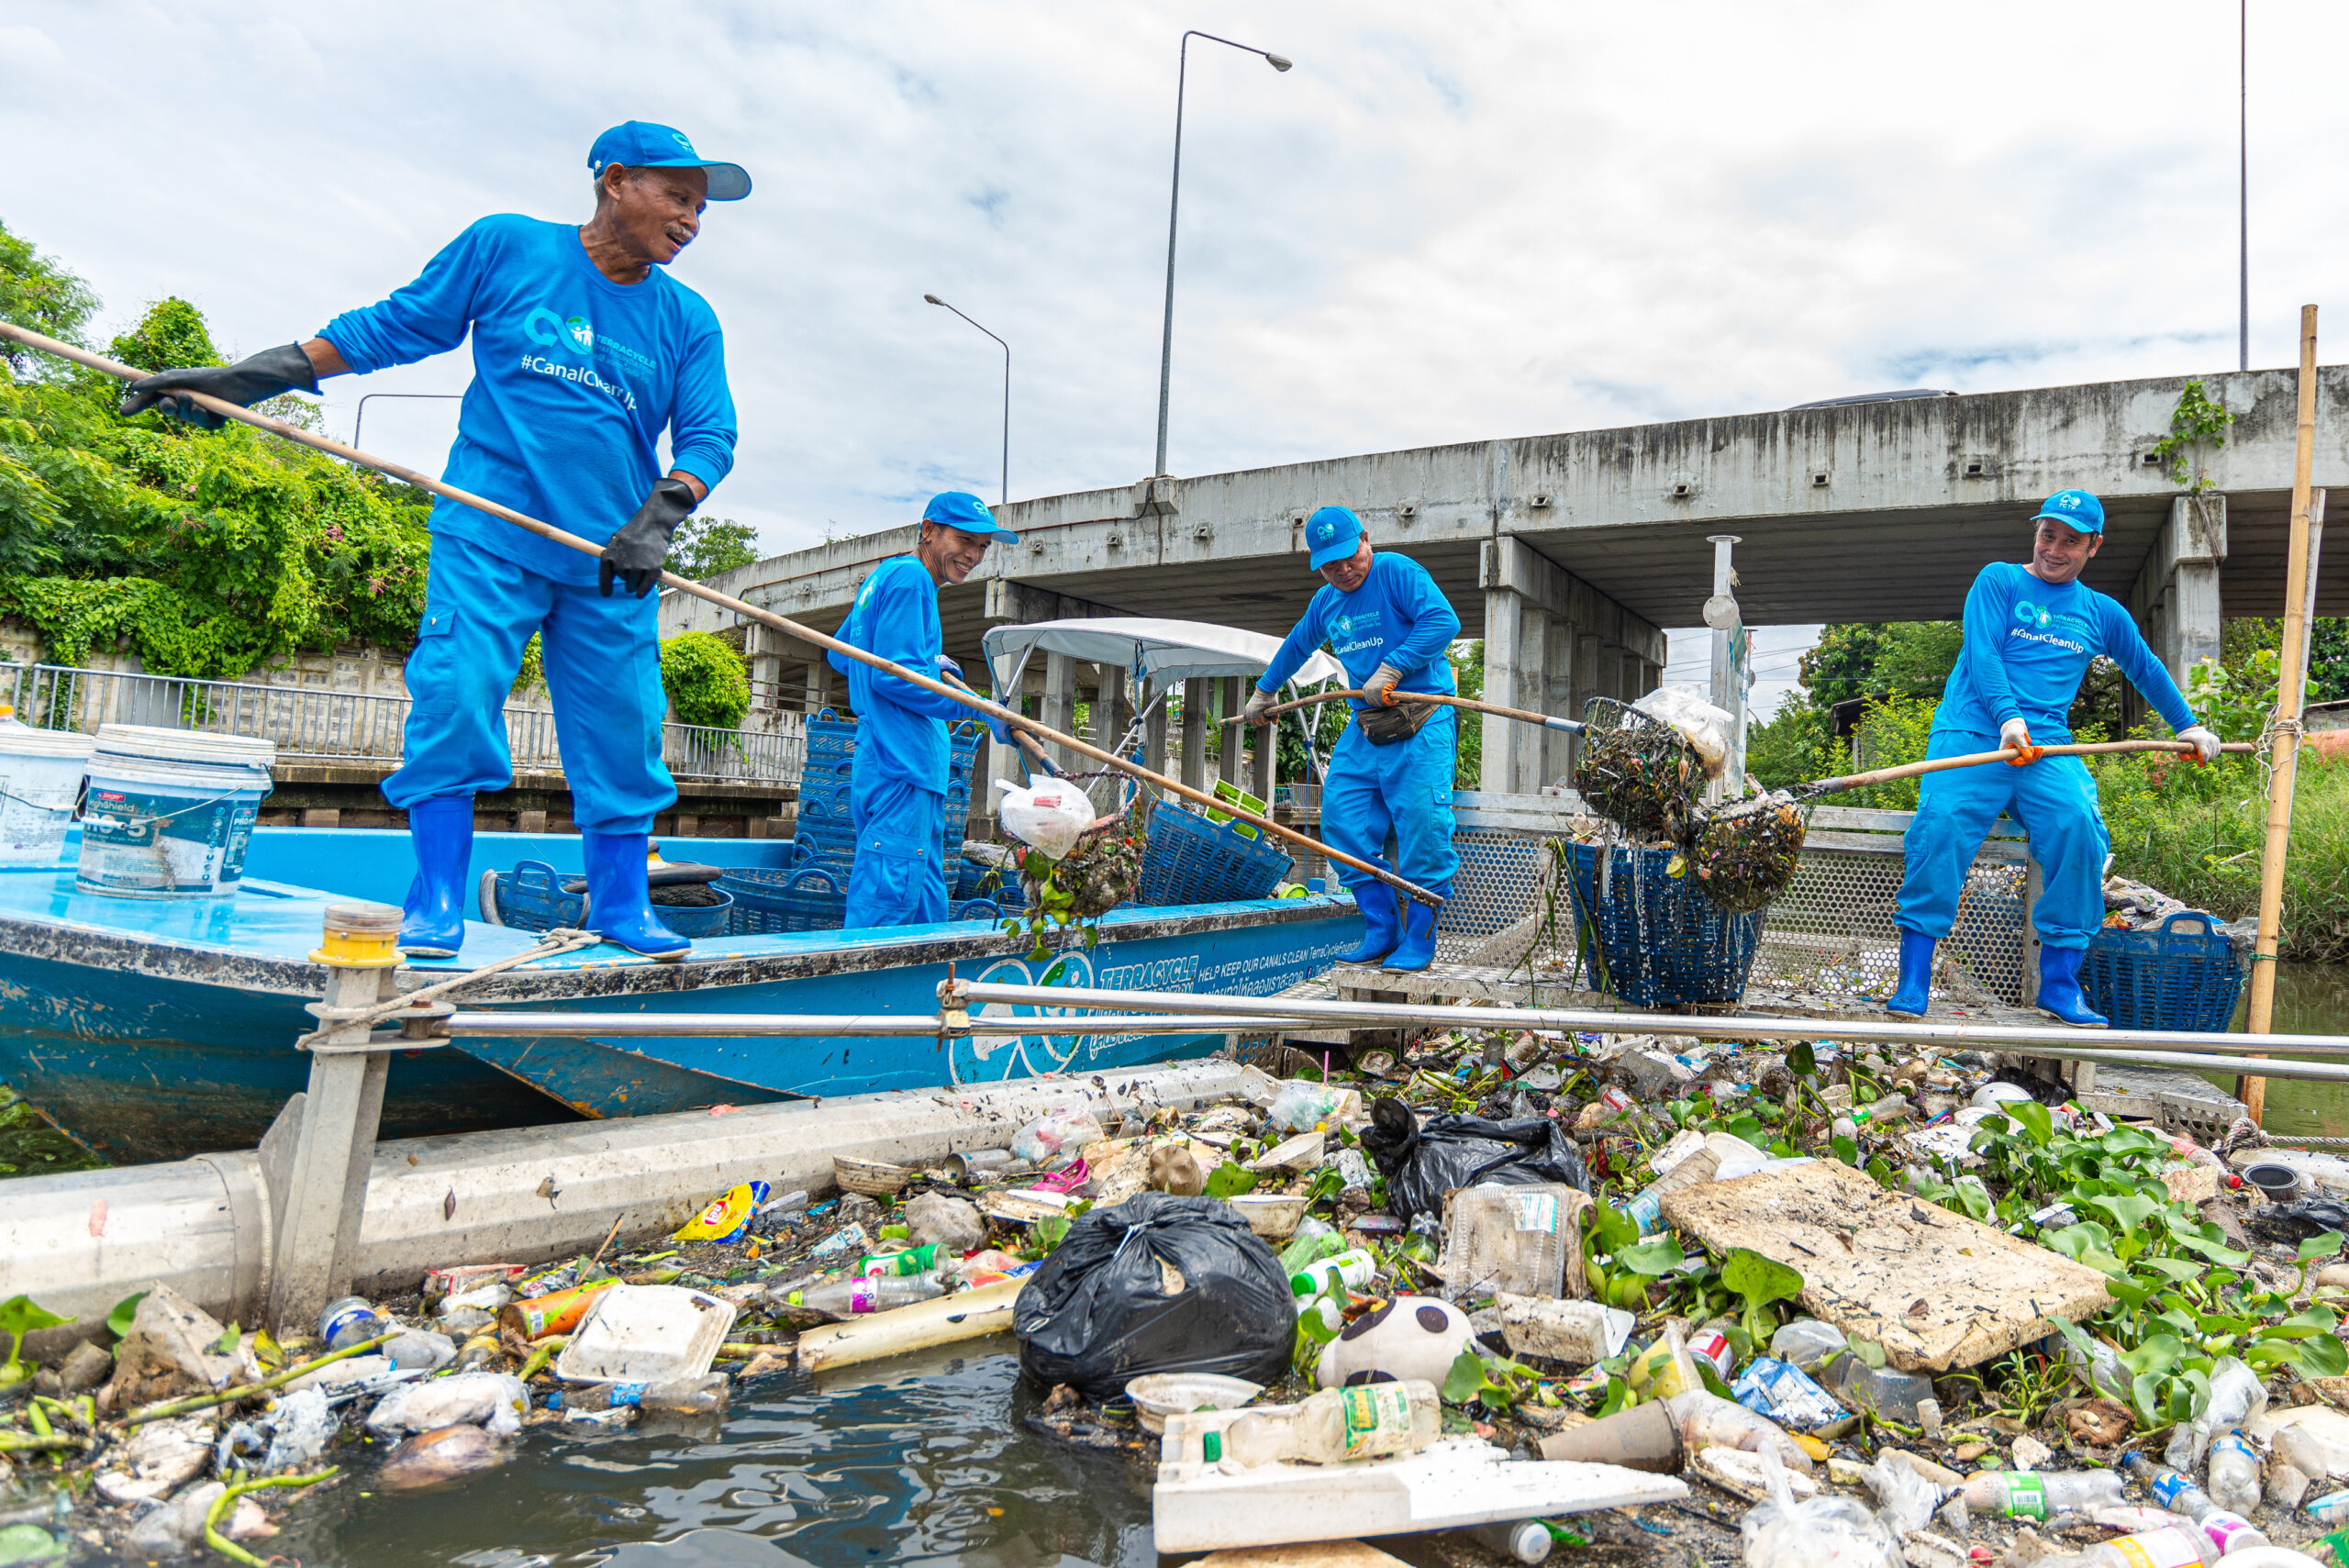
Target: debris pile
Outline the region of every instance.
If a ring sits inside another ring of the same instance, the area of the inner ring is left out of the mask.
[[[1023,1419],[1043,1438],[1155,1460],[1159,1549],[1185,1552],[1435,1529],[1477,1531],[1468,1551],[1664,1545],[1686,1559],[1801,1568],[1828,1556],[1877,1565],[2193,1562],[2295,1547],[2349,1565],[2323,1537],[2349,1522],[2349,1351],[2342,1340],[2338,1173],[2230,1139],[2231,1161],[2185,1137],[2080,1107],[2062,1086],[1980,1057],[1679,1036],[1451,1032],[1415,1040],[1379,1074],[1258,1080],[1250,1098],[1191,1112],[1138,1106],[1109,1121],[1073,1104],[930,1169],[841,1160],[837,1193],[784,1192],[751,1173],[665,1241],[548,1264],[451,1263],[403,1299],[338,1302],[306,1341],[224,1326],[162,1286],[122,1305],[98,1344],[0,1365],[0,1507],[18,1528],[95,1540],[149,1559],[266,1535],[310,1486],[454,1487],[530,1443],[587,1441],[639,1423],[721,1423],[747,1385],[1005,1332],[1045,1398]],[[22,1296],[0,1306],[0,1331],[21,1337],[59,1321]],[[2285,1170],[2273,1203],[2233,1167]]]

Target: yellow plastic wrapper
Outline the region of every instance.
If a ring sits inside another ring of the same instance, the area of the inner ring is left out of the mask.
[[[768,1197],[768,1183],[754,1181],[734,1185],[670,1237],[675,1242],[704,1241],[732,1242],[745,1235],[753,1210]]]

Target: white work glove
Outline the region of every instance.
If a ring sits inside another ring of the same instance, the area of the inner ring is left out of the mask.
[[[1242,722],[1251,725],[1262,725],[1271,722],[1266,712],[1277,704],[1276,695],[1259,688],[1253,688],[1241,716]]]
[[[2022,766],[2037,761],[2043,753],[2043,749],[2032,743],[2024,719],[2019,717],[2009,720],[2002,725],[1999,737],[2001,749],[2020,749],[2021,755],[2009,760],[2009,766]]]
[[[1382,662],[1373,673],[1365,684],[1365,690],[1383,706],[1396,706],[1395,687],[1402,677],[1401,673],[1388,664]]]
[[[2192,743],[2198,750],[2198,762],[2206,764],[2216,760],[2220,754],[2221,740],[2213,731],[2197,723],[2179,732],[2176,738],[2180,740]]]

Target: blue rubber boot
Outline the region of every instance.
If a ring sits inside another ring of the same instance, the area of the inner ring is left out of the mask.
[[[1885,1003],[1887,1013],[1896,1017],[1922,1018],[1927,1014],[1930,999],[1930,984],[1937,940],[1928,935],[1899,927],[1900,941],[1899,973],[1897,988]]]
[[[407,812],[417,871],[405,901],[398,946],[407,957],[428,959],[454,958],[462,946],[467,878],[473,831],[474,796],[467,794],[433,797],[415,803]]]
[[[1395,972],[1417,972],[1425,970],[1434,959],[1439,908],[1410,899],[1405,915],[1404,931],[1400,941],[1381,967]],[[1443,890],[1430,888],[1440,895]]]
[[[1356,887],[1354,896],[1366,926],[1363,945],[1335,961],[1340,963],[1379,964],[1396,949],[1402,937],[1397,895],[1384,883],[1373,881]]]
[[[2079,983],[2079,973],[2085,958],[2085,949],[2055,947],[2043,943],[2041,950],[2040,974],[2037,1006],[2068,1026],[2099,1029],[2109,1028],[2109,1019],[2089,1007]]]
[[[692,943],[662,925],[648,898],[648,834],[582,833],[588,895],[585,924],[607,941],[643,956],[666,961],[683,958]]]

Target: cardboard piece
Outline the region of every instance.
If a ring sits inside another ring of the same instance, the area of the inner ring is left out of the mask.
[[[1832,1160],[1820,1160],[1671,1193],[1662,1199],[1665,1222],[1719,1256],[1742,1247],[1798,1270],[1806,1283],[1796,1300],[1811,1314],[1853,1337],[1876,1342],[1898,1370],[1936,1373],[1979,1363],[2052,1333],[2054,1318],[2081,1322],[2111,1304],[2103,1275],[2089,1267],[1915,1196],[1882,1188],[1869,1176]]]
[[[1405,1568],[1401,1560],[1357,1540],[1222,1550],[1194,1563],[1193,1568]]]

